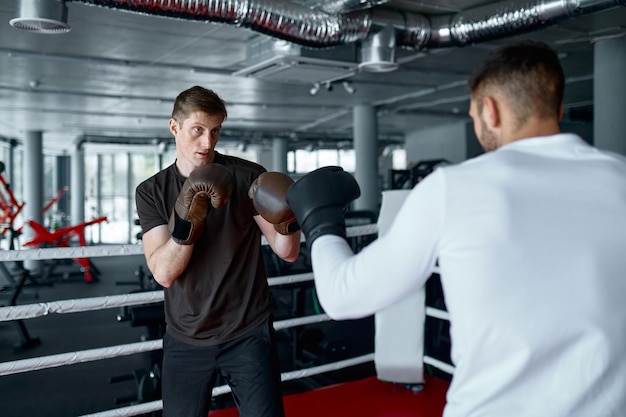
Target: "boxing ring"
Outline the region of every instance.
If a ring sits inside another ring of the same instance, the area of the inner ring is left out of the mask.
[[[315,389],[305,392],[285,395],[284,400],[287,415],[302,417],[317,415],[340,415],[344,417],[389,416],[421,417],[441,416],[449,382],[427,375],[419,382],[419,389],[410,389],[403,385],[406,381],[371,377]],[[66,300],[0,307],[0,322],[26,320],[52,314],[65,314],[159,303],[163,301],[163,290],[118,295]],[[162,339],[139,342],[64,353],[0,363],[0,376],[32,371],[147,352],[162,350]],[[94,246],[7,251],[0,251],[0,262],[138,255],[143,255],[142,245],[117,245],[113,246]],[[370,363],[375,363],[379,374],[384,370],[384,359],[376,358],[376,351],[365,354],[321,365],[282,373],[282,381],[290,381]],[[84,415],[82,417],[134,416],[162,410],[162,400],[156,400]],[[275,321],[274,326],[277,332],[299,326],[332,321],[323,313]],[[269,287],[306,283],[313,280],[312,272],[268,278]],[[420,349],[419,372],[424,364],[435,367],[445,373],[452,374],[454,370],[453,365],[426,355],[422,355]],[[347,227],[347,237],[355,237],[373,235],[379,232],[379,226],[375,224]],[[426,316],[442,320],[448,320],[447,311],[421,306]],[[234,408],[225,408],[209,412],[211,416],[225,417],[238,415]],[[230,392],[230,387],[224,385],[213,388],[213,398]]]

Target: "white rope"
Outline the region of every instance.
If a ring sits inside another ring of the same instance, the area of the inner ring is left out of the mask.
[[[451,375],[454,374],[455,367],[454,366],[447,363],[431,357],[429,356],[424,356],[423,359],[424,363],[435,367]]]
[[[315,315],[289,319],[274,322],[274,326],[275,330],[282,330],[288,328],[327,321],[330,321],[331,319],[328,315],[324,314],[319,314]]]
[[[122,244],[120,245],[99,245],[68,247],[46,248],[29,249],[0,251],[0,262],[11,261],[58,259],[84,258],[117,256],[144,255],[142,244]],[[370,225],[352,226],[346,228],[347,237],[373,234],[377,233],[378,228],[376,224],[368,224]],[[262,244],[267,244],[266,240],[262,238]]]
[[[158,291],[144,292],[112,296],[108,296],[78,299],[65,300],[33,304],[14,306],[0,307],[0,321],[7,321],[25,319],[39,317],[47,315],[51,313],[68,313],[81,312],[104,309],[125,306],[159,302],[163,300],[163,290]]]
[[[431,307],[426,307],[425,311],[427,316],[449,321],[450,319],[449,313],[447,311],[438,309]]]
[[[44,316],[53,313],[72,313],[143,304],[154,303],[163,301],[163,290],[158,291],[144,292],[120,295],[66,300],[15,306],[0,307],[0,321],[8,321],[33,318]],[[313,280],[313,273],[305,273],[300,274],[271,278],[267,279],[270,286],[289,284]],[[443,310],[437,309],[430,307],[426,307],[426,314],[432,317],[449,320],[449,313]]]
[[[162,347],[162,340],[155,340],[153,341],[143,342],[79,351],[20,360],[8,362],[0,363],[0,376],[61,366],[98,360],[112,358],[161,349]]]
[[[310,376],[353,366],[364,363],[372,362],[374,359],[374,354],[373,353],[332,363],[318,366],[305,369],[287,372],[281,374],[281,380],[284,381],[299,379]],[[163,402],[159,400],[138,405],[120,408],[97,413],[80,416],[81,417],[129,417],[150,412],[162,410]],[[227,385],[215,387],[212,392],[213,397],[231,392],[231,388]]]
[[[77,363],[92,361],[127,355],[161,349],[162,347],[162,340],[149,341],[101,348],[40,357],[0,363],[0,376],[8,375],[22,372],[31,371]],[[325,314],[316,315],[278,321],[273,323],[275,329],[280,330],[288,328],[332,320]]]
[[[143,247],[139,244],[127,244],[123,245],[102,245],[69,247],[47,248],[0,251],[0,262],[9,261],[39,260],[52,259],[63,259],[82,258],[99,257],[116,256],[143,255]]]
[[[332,363],[317,366],[309,368],[285,372],[281,374],[281,381],[285,381],[299,379],[323,373],[342,369],[364,363],[370,362],[374,360],[374,353],[372,353]],[[225,385],[223,386],[215,387],[212,392],[213,397],[218,396],[232,391],[229,385]]]
[[[6,321],[35,318],[47,315],[53,313],[66,313],[81,312],[111,308],[159,302],[163,301],[165,295],[161,289],[157,291],[136,293],[119,295],[57,301],[24,305],[0,307],[0,322]],[[297,274],[271,278],[268,279],[268,285],[273,286],[303,282],[313,280],[313,273]]]
[[[308,272],[310,273],[305,273],[292,275],[288,275],[277,277],[269,278],[268,281],[269,286],[274,286],[302,282],[309,281],[313,280],[313,272]]]
[[[336,362],[322,365],[310,368],[292,371],[281,374],[281,380],[284,381],[303,378],[309,376],[345,368],[373,361],[374,359],[374,353],[364,355]]]

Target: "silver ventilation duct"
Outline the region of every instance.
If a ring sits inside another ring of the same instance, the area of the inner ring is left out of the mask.
[[[371,22],[370,13],[367,11],[333,15],[305,7],[285,0],[116,0],[68,0],[76,2],[145,14],[163,16],[191,20],[229,24],[245,28],[306,47],[322,48],[352,43],[366,38],[370,32]]]
[[[10,25],[18,29],[45,34],[57,34],[69,32],[70,27],[67,23],[67,8],[64,0],[14,0],[16,17],[10,20]]]
[[[371,8],[346,12],[362,1],[331,1],[332,10],[342,5],[346,8],[341,13],[331,14],[285,0],[80,0],[66,0],[140,13],[186,19],[230,24],[246,28],[307,47],[323,48],[362,41],[389,25],[388,12]],[[461,46],[521,34],[556,24],[571,18],[626,5],[626,0],[527,0],[505,1],[472,9],[453,15],[441,17],[431,21],[419,14],[404,13],[402,27],[398,29],[397,22],[392,22],[396,28],[396,44],[400,47],[416,49]],[[370,0],[363,4],[373,6],[385,2]]]
[[[523,0],[516,1],[506,1],[476,8],[431,23],[430,40],[423,46],[430,48],[457,46],[464,46],[469,44],[508,37],[537,30],[560,23],[569,19],[621,6],[626,6],[626,0],[537,0],[533,1]]]

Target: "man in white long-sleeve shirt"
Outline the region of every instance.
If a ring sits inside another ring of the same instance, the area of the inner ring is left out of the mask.
[[[461,164],[439,168],[412,190],[387,233],[355,255],[346,241],[343,208],[358,195],[358,186],[351,175],[336,167],[326,167],[308,174],[293,185],[286,195],[311,248],[317,294],[325,311],[336,320],[368,316],[424,285],[438,259],[451,326],[452,354],[455,369],[444,413],[446,417],[601,417],[626,416],[626,159],[588,145],[576,135],[560,133],[564,76],[556,53],[543,43],[526,42],[508,45],[494,52],[468,81],[472,94],[470,111],[476,134],[486,153]]]

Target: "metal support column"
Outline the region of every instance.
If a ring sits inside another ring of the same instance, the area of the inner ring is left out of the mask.
[[[624,140],[624,132],[626,132],[626,89],[626,34],[618,38],[601,39],[594,42],[594,145],[600,148],[626,155],[626,140]]]
[[[367,105],[356,105],[353,110],[354,122],[354,145],[356,162],[355,177],[361,189],[361,196],[354,202],[354,210],[363,210],[378,213],[381,192],[378,181],[378,163],[377,140],[377,121],[376,110],[373,106]]]

